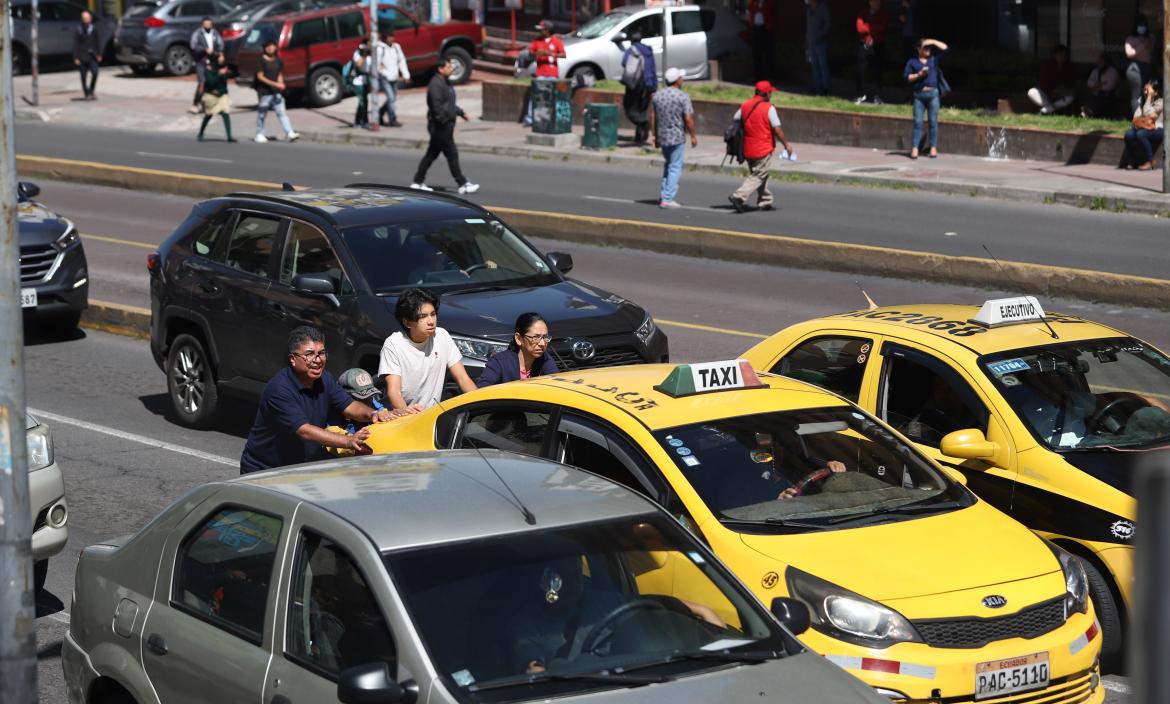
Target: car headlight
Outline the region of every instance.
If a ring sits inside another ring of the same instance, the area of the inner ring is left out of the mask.
[[[26,436],[28,463],[29,471],[37,470],[53,464],[53,445],[51,435],[48,426],[41,424],[27,431]]]
[[[1064,576],[1066,593],[1064,598],[1065,620],[1077,613],[1085,613],[1088,607],[1089,595],[1089,589],[1087,576],[1080,559],[1065,550],[1046,540],[1046,542],[1057,558]]]
[[[907,619],[896,611],[867,598],[790,566],[785,575],[791,595],[809,605],[813,627],[829,636],[851,643],[866,647],[883,648],[901,642],[922,642],[921,638]]]
[[[478,338],[472,338],[450,335],[460,353],[466,357],[485,361],[495,354],[508,348],[507,343]]]
[[[65,231],[53,242],[53,247],[59,251],[63,252],[69,247],[80,241],[79,235],[73,223],[66,218],[61,218],[67,225]]]
[[[651,315],[646,314],[645,318],[635,333],[636,337],[644,344],[648,344],[649,339],[653,336],[656,331],[656,325]]]

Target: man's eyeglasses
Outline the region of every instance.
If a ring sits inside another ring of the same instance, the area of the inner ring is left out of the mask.
[[[291,353],[291,355],[301,358],[306,362],[310,362],[326,358],[328,353],[324,350],[317,351],[313,351],[301,353],[295,352]]]
[[[547,342],[551,341],[551,337],[548,335],[530,335],[526,334],[522,336],[527,340],[531,342],[537,342],[542,341],[547,343]]]

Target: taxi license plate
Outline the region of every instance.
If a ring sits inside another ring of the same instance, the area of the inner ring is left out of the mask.
[[[995,697],[1047,687],[1050,679],[1049,657],[1047,651],[1001,660],[984,662],[976,664],[975,695],[976,700]]]
[[[30,288],[24,288],[20,290],[20,299],[22,308],[35,308],[38,304],[38,298],[36,289]]]

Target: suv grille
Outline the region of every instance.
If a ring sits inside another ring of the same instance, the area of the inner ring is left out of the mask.
[[[598,349],[591,359],[582,361],[575,358],[568,349],[556,350],[551,350],[559,369],[567,371],[632,364],[644,363],[643,359],[634,348],[627,346]]]
[[[1028,607],[1017,613],[993,618],[949,619],[912,621],[914,626],[928,645],[943,648],[979,648],[991,642],[1015,637],[1027,639],[1034,638],[1055,629],[1065,622],[1063,596],[1054,600]]]
[[[20,271],[22,284],[42,282],[52,267],[58,253],[50,244],[26,246],[20,247]]]

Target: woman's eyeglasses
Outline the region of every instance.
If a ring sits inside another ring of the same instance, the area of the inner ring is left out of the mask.
[[[531,342],[538,342],[542,341],[547,343],[551,341],[551,337],[548,335],[530,335],[526,334],[522,336],[527,340]]]

